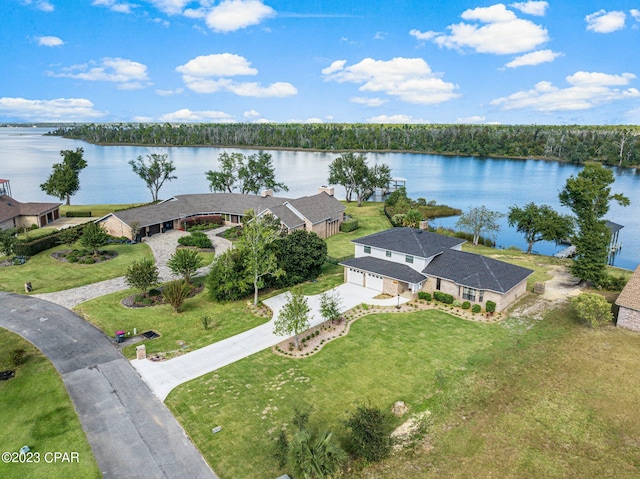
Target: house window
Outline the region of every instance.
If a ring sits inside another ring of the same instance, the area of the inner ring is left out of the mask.
[[[391,258],[392,254],[392,252],[390,251],[386,251],[386,257]]]
[[[462,295],[464,300],[474,301],[476,300],[476,296],[477,290],[473,288],[465,287],[463,289],[463,293]]]
[[[479,298],[478,302],[482,303],[483,301],[483,296],[484,292],[485,291],[481,290],[479,292]]]
[[[364,253],[370,254],[371,252],[371,247],[369,246],[364,246]]]
[[[441,278],[437,278],[436,281],[436,290],[441,290]]]
[[[413,256],[409,255],[406,255],[405,260],[407,263],[411,263],[412,264],[414,259]]]

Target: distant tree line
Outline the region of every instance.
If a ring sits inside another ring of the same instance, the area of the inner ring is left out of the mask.
[[[579,164],[589,161],[597,161],[607,165],[622,166],[640,166],[640,126],[580,126],[424,124],[389,125],[367,124],[249,124],[245,123],[225,124],[149,124],[121,123],[117,124],[82,124],[59,127],[49,134],[100,144],[118,144],[273,148],[309,149],[335,151],[357,150],[362,151],[395,151],[518,158],[539,158],[566,161]]]

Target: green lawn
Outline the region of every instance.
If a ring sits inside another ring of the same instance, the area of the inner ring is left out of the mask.
[[[343,431],[342,421],[358,402],[370,401],[388,410],[396,400],[403,400],[415,411],[423,409],[427,397],[437,390],[436,377],[444,372],[455,371],[466,366],[470,358],[507,334],[505,327],[464,321],[437,311],[425,311],[409,314],[378,314],[361,318],[353,324],[348,335],[327,345],[320,353],[308,358],[295,360],[277,356],[267,350],[183,385],[172,392],[166,402],[200,449],[220,478],[273,478],[282,473],[270,456],[274,439],[282,426],[290,423],[296,406],[312,410],[312,424],[330,428],[339,434]],[[212,438],[210,429],[220,424],[223,431]]]
[[[135,327],[139,333],[149,330],[157,331],[162,337],[140,343],[133,344],[124,348],[123,352],[127,358],[135,358],[135,347],[141,344],[146,344],[147,353],[151,354],[181,350],[189,351],[203,347],[257,326],[266,322],[266,318],[256,316],[249,310],[245,301],[222,303],[210,302],[206,296],[206,291],[186,301],[177,315],[169,305],[138,308],[126,308],[121,303],[122,299],[137,292],[135,289],[111,294],[85,302],[75,308],[75,311],[109,335],[113,335],[116,330],[122,329],[133,334]],[[205,331],[201,319],[205,314],[213,320],[218,325]],[[189,347],[183,350],[183,344]]]
[[[391,225],[383,212],[384,203],[380,202],[364,202],[362,207],[358,207],[356,202],[347,203],[343,202],[346,207],[346,214],[358,220],[359,224],[359,229],[349,233],[345,233],[341,232],[327,239],[328,255],[336,258],[340,258],[354,254],[354,246],[350,241],[380,231],[390,229]]]
[[[426,403],[434,413],[428,441],[430,451],[421,447],[401,453],[383,462],[350,475],[357,479],[380,477],[388,479],[493,477],[526,479],[531,478],[630,479],[640,477],[640,417],[635,413],[640,407],[640,335],[610,326],[594,330],[575,322],[570,308],[554,310],[544,321],[528,323],[511,322],[511,333],[505,340],[482,352],[470,361],[467,369],[442,381],[440,393]]]
[[[64,205],[60,207],[61,216],[65,216],[68,211],[76,213],[81,212],[90,212],[93,217],[102,217],[112,212],[127,209],[142,205],[140,204],[91,204],[89,205],[72,205],[68,206]]]
[[[141,244],[130,245],[124,244],[115,244],[106,246],[100,249],[115,251],[119,253],[117,257],[106,262],[89,265],[84,265],[62,262],[51,257],[51,252],[69,248],[65,244],[38,254],[30,258],[24,265],[4,267],[0,269],[0,290],[12,292],[24,292],[24,283],[28,281],[32,283],[34,293],[43,293],[63,290],[125,275],[127,266],[132,262],[144,258],[154,259],[151,251],[147,245]]]
[[[2,411],[2,432],[0,436],[0,452],[17,452],[23,446],[28,445],[34,453],[40,453],[40,463],[25,464],[0,462],[0,478],[9,479],[101,478],[101,475],[70,399],[59,375],[50,362],[31,344],[19,336],[0,328],[0,371],[14,369],[10,360],[10,352],[20,348],[28,351],[25,363],[17,367],[15,377],[6,381],[0,381],[0,411]],[[78,452],[79,463],[63,463],[49,464],[44,461],[46,452]]]

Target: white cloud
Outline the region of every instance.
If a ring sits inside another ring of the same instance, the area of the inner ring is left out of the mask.
[[[501,106],[504,110],[522,109],[527,108],[542,112],[567,111],[586,110],[605,103],[609,103],[614,101],[640,97],[640,91],[635,88],[620,89],[616,87],[628,85],[631,80],[637,78],[632,73],[625,73],[618,75],[614,75],[603,73],[581,71],[566,77],[566,81],[570,86],[566,88],[560,88],[547,81],[538,82],[532,89],[518,92],[508,96],[495,99],[490,102],[493,106]]]
[[[275,15],[275,10],[258,0],[224,0],[212,9],[206,16],[206,22],[209,27],[215,31],[224,32],[234,31],[261,23],[262,21]]]
[[[24,0],[24,3],[29,6],[32,5],[37,9],[46,12],[50,12],[54,11],[54,6],[47,0]]]
[[[367,119],[368,123],[392,124],[428,123],[432,123],[426,120],[416,119],[408,115],[397,114],[395,115],[382,115],[374,117]]]
[[[386,39],[388,35],[386,32],[385,32],[380,31],[376,32],[373,38],[375,40],[384,40]]]
[[[537,16],[544,16],[549,5],[547,1],[530,1],[526,2],[522,2],[514,3],[510,4],[510,6],[526,14]]]
[[[114,12],[123,13],[128,13],[126,14],[132,13],[132,9],[137,6],[126,2],[120,2],[116,0],[94,0],[92,3],[93,6],[99,6],[108,8]]]
[[[185,6],[192,2],[190,0],[149,0],[156,8],[165,13],[169,15],[181,14]]]
[[[255,110],[252,109],[252,110],[245,111],[243,115],[244,117],[245,118],[250,119],[257,118],[261,116],[260,113]]]
[[[479,53],[506,54],[520,53],[532,50],[549,41],[549,37],[546,29],[528,20],[518,18],[514,12],[506,8],[504,4],[497,4],[489,7],[480,7],[464,11],[460,17],[468,23],[463,22],[448,26],[449,34],[433,32],[421,32],[417,30],[411,30],[410,34],[418,39],[423,41],[430,40],[439,46],[458,50],[471,49]]]
[[[516,68],[524,66],[534,66],[539,64],[553,62],[557,57],[562,56],[562,53],[555,52],[548,50],[540,50],[522,55],[507,63],[504,67],[511,68]]]
[[[151,84],[148,78],[146,65],[126,59],[118,58],[107,58],[102,59],[100,63],[92,62],[88,64],[76,65],[65,68],[60,73],[48,72],[48,75],[54,77],[79,79],[89,81],[103,81],[117,83],[117,88],[129,90],[143,88]]]
[[[224,123],[235,122],[233,116],[224,112],[218,111],[193,111],[189,109],[181,109],[175,112],[162,115],[158,120],[165,122],[209,122],[207,121]]]
[[[477,115],[475,116],[464,117],[458,118],[456,119],[456,123],[466,124],[481,123],[485,122],[486,121],[486,117]]]
[[[630,12],[631,16],[638,22],[640,22],[640,10],[636,9],[631,9]]]
[[[348,82],[361,84],[359,90],[365,92],[381,92],[399,99],[404,102],[420,104],[435,104],[445,102],[460,95],[456,93],[457,85],[442,80],[439,74],[434,73],[426,62],[421,58],[406,58],[398,57],[388,61],[376,60],[367,58],[356,64],[347,67],[344,60],[335,61],[321,72],[325,75],[325,80],[341,83]]]
[[[360,104],[371,107],[378,107],[388,102],[389,101],[379,98],[356,97],[352,97],[350,101],[357,104]]]
[[[265,87],[257,82],[241,82],[232,80],[227,77],[245,75],[256,75],[259,71],[252,67],[250,62],[244,57],[228,53],[196,57],[185,64],[177,67],[176,71],[182,74],[183,81],[188,88],[198,93],[213,93],[223,91],[228,91],[240,96],[261,97],[285,97],[297,94],[297,89],[289,83],[283,82],[277,82]]]
[[[21,120],[28,121],[61,121],[65,122],[82,121],[103,117],[108,113],[98,111],[94,109],[94,105],[89,99],[73,98],[61,98],[50,100],[33,100],[21,98],[13,98],[5,97],[0,99],[0,111],[6,117],[14,117]]]
[[[204,56],[199,56],[191,60],[185,64],[177,67],[176,71],[185,75],[196,77],[227,77],[241,75],[256,75],[259,71],[252,67],[250,62],[245,58],[236,54],[225,53],[221,54],[212,54]]]
[[[184,92],[184,88],[178,87],[180,88],[172,89],[156,89],[155,92],[157,95],[165,97],[170,96],[176,95],[180,94]]]
[[[604,10],[600,10],[586,16],[585,20],[587,23],[587,29],[597,33],[610,33],[624,28],[626,17],[625,13],[621,11],[615,11],[607,12]]]
[[[64,45],[65,42],[61,39],[57,37],[53,36],[41,36],[36,38],[39,46],[43,46],[52,47]]]

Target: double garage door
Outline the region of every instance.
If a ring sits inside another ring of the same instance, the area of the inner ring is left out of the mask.
[[[348,271],[348,276],[347,281],[350,283],[356,284],[361,286],[365,286],[369,289],[382,292],[383,288],[383,278],[382,276],[350,268]]]

